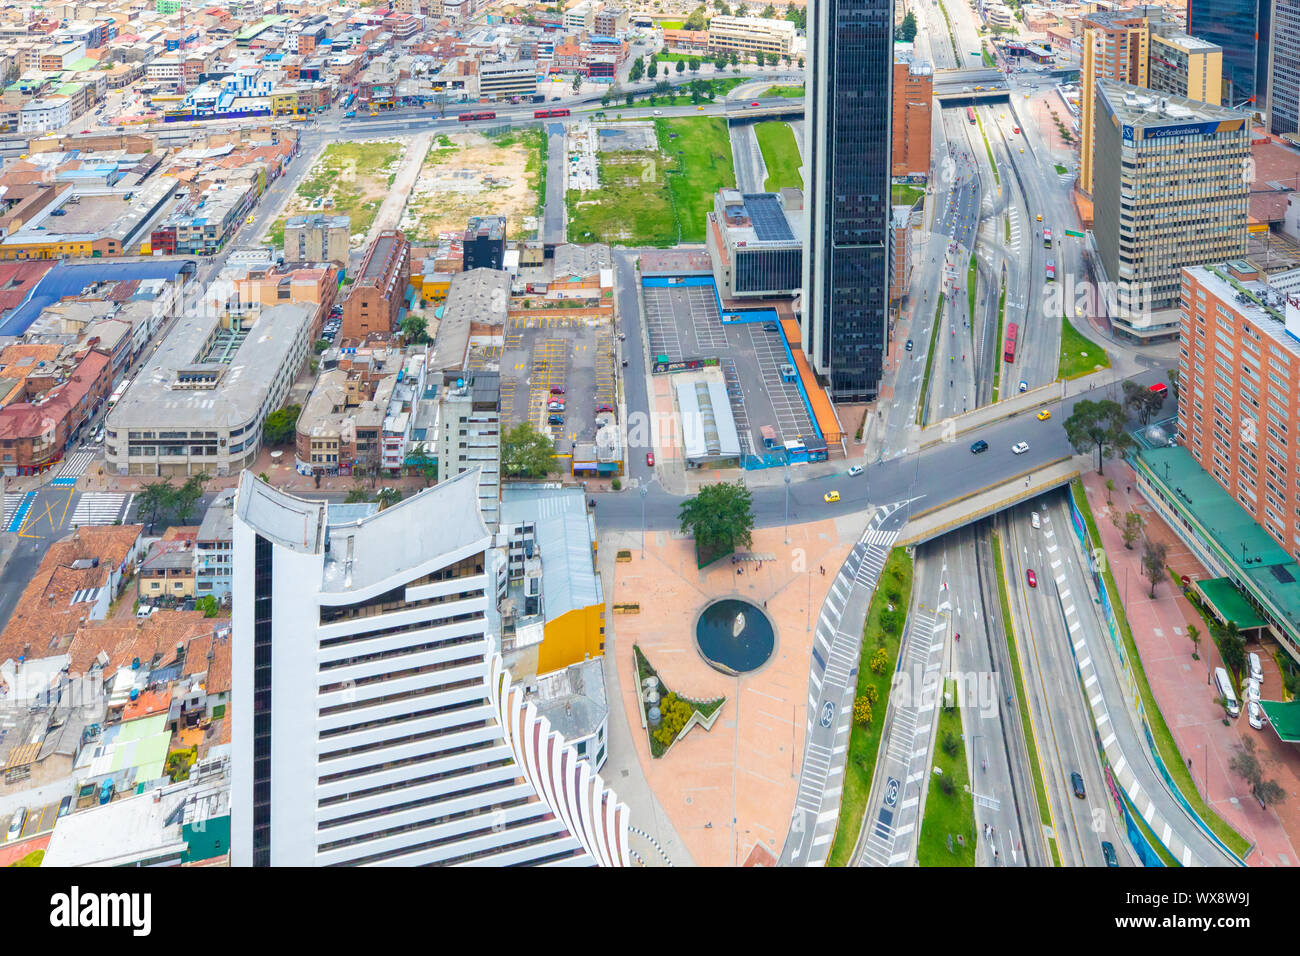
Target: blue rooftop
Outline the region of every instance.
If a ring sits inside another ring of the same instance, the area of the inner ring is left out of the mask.
[[[84,288],[98,281],[115,281],[172,279],[184,272],[194,273],[195,263],[191,259],[165,259],[125,262],[112,259],[102,259],[94,262],[71,264],[62,263],[53,267],[34,288],[25,302],[0,322],[0,336],[22,335],[46,307],[62,298],[80,294]]]

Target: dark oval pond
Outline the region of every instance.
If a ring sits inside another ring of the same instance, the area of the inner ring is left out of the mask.
[[[716,602],[706,607],[696,622],[696,635],[697,647],[706,661],[716,669],[728,674],[745,673],[755,670],[767,662],[774,650],[775,634],[771,623],[763,610],[748,601],[728,598]]]

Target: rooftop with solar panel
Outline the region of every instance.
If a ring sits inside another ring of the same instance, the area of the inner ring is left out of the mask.
[[[797,236],[803,220],[803,192],[793,188],[786,188],[777,193],[761,193],[743,194],[737,189],[723,189],[718,192],[715,199],[715,215],[727,233],[728,243],[737,246],[753,244],[798,244]]]

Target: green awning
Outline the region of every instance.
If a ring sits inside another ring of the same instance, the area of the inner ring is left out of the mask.
[[[1270,724],[1283,742],[1294,743],[1300,743],[1300,701],[1285,702],[1261,700],[1260,702]]]
[[[1265,627],[1267,623],[1255,610],[1229,578],[1216,578],[1195,581],[1194,585],[1206,601],[1211,604],[1218,616],[1223,620],[1233,622],[1242,630]]]

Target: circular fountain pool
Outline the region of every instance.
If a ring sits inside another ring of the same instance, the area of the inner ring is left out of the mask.
[[[775,649],[775,634],[773,626],[764,611],[756,605],[742,599],[726,598],[706,606],[697,619],[695,629],[697,648],[704,659],[714,668],[728,674],[746,673],[756,670],[768,661]]]

